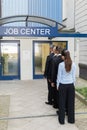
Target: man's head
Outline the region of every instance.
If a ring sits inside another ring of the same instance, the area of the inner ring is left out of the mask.
[[[56,46],[56,52],[57,54],[61,54],[61,47]]]
[[[50,48],[50,53],[54,51],[53,50],[55,46],[53,45],[51,45]]]

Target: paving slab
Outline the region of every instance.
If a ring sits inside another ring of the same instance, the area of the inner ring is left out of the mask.
[[[76,119],[76,123],[74,124],[69,124],[67,121],[67,116],[65,122],[65,124],[64,125],[60,125],[58,121],[58,118],[56,114],[56,108],[55,110],[52,106],[48,105],[45,104],[45,101],[47,101],[47,84],[46,79],[42,79],[40,80],[35,80],[21,81],[17,80],[19,81],[12,80],[14,81],[0,81],[0,95],[10,95],[9,114],[6,118],[2,117],[4,116],[0,117],[0,119],[2,118],[2,120],[8,120],[8,125],[7,130],[44,130],[44,129],[49,130],[70,130],[79,130],[81,129],[79,124],[81,124],[81,121],[86,119],[87,117],[87,107],[80,103],[78,99],[76,99],[76,111],[75,109],[76,114],[75,115]],[[85,124],[85,121],[83,121],[83,124]],[[85,130],[85,127],[84,129],[81,130]],[[2,130],[1,128],[0,130]]]

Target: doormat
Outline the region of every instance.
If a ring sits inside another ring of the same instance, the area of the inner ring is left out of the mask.
[[[0,95],[0,118],[7,117],[8,117],[9,113],[9,108],[10,100],[10,96],[8,95]],[[0,120],[0,130],[7,130],[8,125],[8,121],[6,120]]]

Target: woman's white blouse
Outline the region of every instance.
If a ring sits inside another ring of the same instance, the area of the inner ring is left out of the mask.
[[[75,63],[72,63],[71,71],[70,72],[66,72],[65,67],[65,63],[63,62],[59,64],[57,76],[57,87],[59,87],[59,83],[65,84],[74,83],[75,85],[76,73],[76,67]]]

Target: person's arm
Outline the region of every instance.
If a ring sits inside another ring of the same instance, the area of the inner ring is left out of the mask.
[[[55,82],[55,78],[56,71],[56,67],[55,63],[56,65],[55,60],[54,58],[52,61],[51,74],[51,80],[54,84]]]
[[[73,68],[72,72],[73,82],[75,86],[76,76],[76,66],[73,62]]]
[[[44,76],[46,79],[48,71],[49,67],[49,56],[47,56],[45,67]]]
[[[60,63],[58,67],[57,80],[57,90],[59,86],[59,84],[61,81],[61,75],[62,69],[61,71],[62,68]]]

